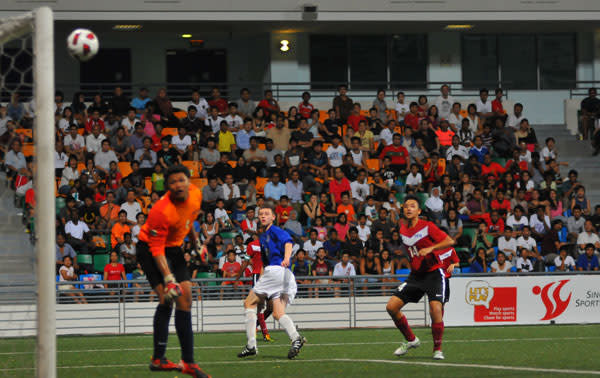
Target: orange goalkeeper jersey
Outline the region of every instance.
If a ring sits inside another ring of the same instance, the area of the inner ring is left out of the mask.
[[[184,202],[172,202],[168,191],[152,208],[149,213],[147,221],[142,227],[138,236],[139,240],[146,242],[153,256],[164,255],[164,251],[165,247],[176,247],[182,245],[200,211],[202,194],[200,189],[190,183],[188,199]]]

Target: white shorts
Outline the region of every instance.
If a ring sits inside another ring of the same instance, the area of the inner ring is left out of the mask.
[[[281,266],[267,266],[260,278],[256,283],[253,289],[257,295],[266,297],[267,299],[286,298],[288,303],[291,304],[297,292],[297,287],[294,274],[288,269]]]

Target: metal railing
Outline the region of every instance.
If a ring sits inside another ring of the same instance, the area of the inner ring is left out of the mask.
[[[157,299],[144,279],[123,281],[82,281],[57,283],[57,287],[65,285],[77,285],[72,289],[59,289],[57,293],[57,334],[88,334],[111,333],[117,334],[151,332],[153,315]],[[331,328],[382,327],[389,326],[389,318],[385,310],[386,302],[407,275],[383,276],[328,277],[296,277],[299,282],[295,304],[287,309],[302,328]],[[204,332],[230,330],[242,330],[243,320],[242,301],[250,289],[248,278],[241,281],[241,285],[221,285],[232,279],[222,278],[203,278],[194,280],[192,314],[194,332]],[[10,302],[5,299],[0,307],[0,337],[35,335],[36,312],[34,303],[20,303]],[[403,310],[414,325],[427,325],[428,309],[427,302],[424,298],[417,304],[408,304]],[[553,276],[580,274],[600,274],[600,272],[556,272],[554,273],[509,273],[502,276]],[[480,278],[499,275],[498,274],[460,274],[461,277]],[[277,329],[278,325],[271,319],[268,327]],[[86,304],[74,303],[85,298]],[[105,288],[104,284],[115,285]],[[19,290],[13,285],[12,290]]]
[[[126,96],[134,98],[141,87],[149,88],[151,97],[154,97],[159,88],[166,88],[171,101],[190,101],[192,89],[198,89],[204,97],[209,96],[212,88],[219,88],[222,97],[233,101],[239,99],[240,90],[245,87],[250,90],[255,101],[263,98],[263,92],[268,89],[272,90],[275,98],[281,101],[294,100],[299,102],[302,92],[311,91],[312,101],[326,100],[330,102],[338,93],[338,87],[341,83],[337,81],[309,82],[279,82],[247,81],[245,82],[136,82],[108,83],[104,82],[76,83],[56,83],[56,88],[65,94],[64,102],[70,105],[74,93],[81,92],[85,95],[87,101],[91,101],[94,95],[99,94],[109,97],[117,86],[122,88]],[[479,88],[487,87],[493,98],[493,92],[496,87],[504,87],[504,94],[507,99],[511,83],[492,81],[487,82],[441,81],[351,81],[347,83],[350,95],[354,100],[375,99],[377,89],[384,89],[388,100],[394,101],[398,92],[403,91],[409,97],[423,95],[436,97],[440,95],[440,87],[444,84],[449,85],[455,98],[476,98],[479,94]],[[28,92],[24,91],[23,95],[27,98]],[[6,97],[9,93],[2,93],[2,97]]]

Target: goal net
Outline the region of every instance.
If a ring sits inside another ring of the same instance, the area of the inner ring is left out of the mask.
[[[0,356],[0,376],[30,376],[35,372],[37,377],[56,377],[55,274],[54,132],[54,50],[53,17],[50,8],[45,7],[18,16],[0,19],[0,140],[3,170],[0,174]],[[20,190],[22,182],[30,182],[28,196]],[[24,155],[31,155],[32,165],[25,161]]]

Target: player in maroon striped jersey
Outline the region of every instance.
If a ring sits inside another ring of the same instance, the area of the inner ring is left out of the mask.
[[[441,348],[444,325],[443,324],[443,306],[445,295],[445,275],[442,269],[443,265],[438,256],[452,249],[454,242],[452,238],[442,231],[434,223],[418,218],[421,212],[419,200],[414,196],[409,195],[405,199],[403,206],[403,211],[406,221],[402,223],[399,230],[402,240],[408,251],[411,268],[411,273],[405,282],[401,285],[388,302],[386,309],[396,326],[403,334],[407,341],[397,348],[394,354],[398,356],[406,354],[409,349],[419,347],[420,341],[413,333],[405,316],[401,311],[405,304],[411,302],[417,303],[426,293],[428,297],[432,324],[432,332],[434,344],[433,359],[444,359]]]

